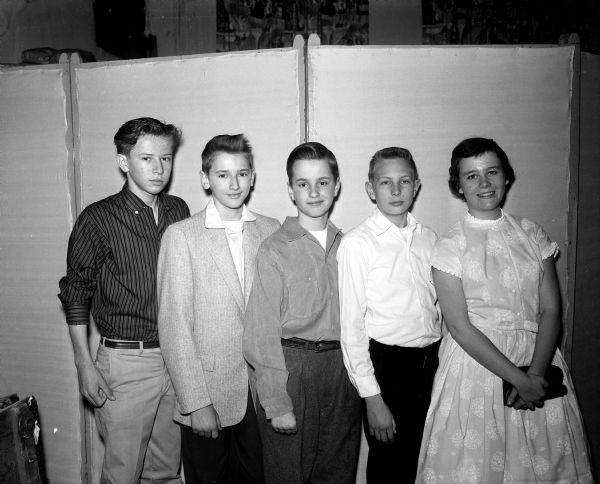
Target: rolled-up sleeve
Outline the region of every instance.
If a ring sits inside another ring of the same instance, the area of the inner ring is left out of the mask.
[[[89,216],[84,211],[77,221],[70,236],[67,254],[67,271],[65,276],[60,279],[59,284],[60,292],[58,296],[61,301],[66,314],[66,322],[70,325],[76,325],[89,324],[90,304],[96,290],[97,277],[101,267],[110,249],[104,240],[100,232]]]

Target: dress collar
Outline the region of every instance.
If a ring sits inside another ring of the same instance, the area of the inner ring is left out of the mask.
[[[476,227],[483,228],[493,228],[499,226],[505,219],[505,212],[501,208],[501,215],[496,219],[489,220],[485,219],[480,219],[470,214],[467,209],[464,219],[469,225]]]

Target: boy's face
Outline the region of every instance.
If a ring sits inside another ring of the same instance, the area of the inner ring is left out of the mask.
[[[375,166],[373,180],[366,183],[366,189],[367,193],[372,200],[376,202],[378,209],[392,222],[400,227],[406,226],[407,214],[420,187],[420,180],[415,179],[415,175],[410,163],[406,160],[401,158],[392,158],[379,161]]]
[[[148,203],[165,188],[170,179],[174,155],[172,139],[150,135],[144,135],[139,137],[137,142],[128,155],[117,154],[117,159],[120,169],[126,174],[128,188],[141,199]]]
[[[238,220],[241,215],[241,210],[254,182],[254,172],[249,162],[244,154],[231,154],[223,152],[216,154],[211,167],[208,173],[201,171],[202,183],[205,190],[211,189],[214,202],[217,209],[223,220]]]
[[[310,219],[324,219],[326,221],[334,200],[339,191],[340,185],[339,179],[335,180],[327,160],[323,159],[312,160],[310,159],[302,159],[295,162],[293,166],[293,173],[292,178],[288,185],[289,196],[296,204],[301,225],[303,220],[310,222]]]

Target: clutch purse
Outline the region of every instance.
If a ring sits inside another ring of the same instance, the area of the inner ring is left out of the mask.
[[[568,393],[567,388],[563,383],[564,376],[563,371],[557,366],[551,364],[548,368],[544,377],[548,383],[546,390],[546,394],[543,400],[548,400],[564,396]],[[505,405],[513,387],[513,385],[503,379],[503,389],[504,405]],[[518,368],[522,370],[522,371],[527,372],[530,366],[522,366]]]

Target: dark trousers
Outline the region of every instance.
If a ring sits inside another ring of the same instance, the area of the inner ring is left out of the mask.
[[[186,484],[262,484],[264,481],[262,459],[262,450],[255,409],[249,391],[247,409],[243,420],[235,425],[223,428],[216,439],[198,436],[193,431],[191,427],[181,425],[181,451]]]
[[[416,348],[389,346],[371,339],[369,349],[377,381],[381,389],[382,398],[389,408],[396,424],[396,434],[393,443],[381,443],[369,435],[366,411],[364,418],[365,431],[369,447],[367,467],[367,480],[368,484],[400,483],[414,483],[425,418],[430,401],[433,380],[438,364],[438,355],[439,341],[425,348]]]
[[[283,351],[289,376],[287,384],[287,391],[292,400],[298,431],[293,435],[276,434],[263,410],[259,405],[258,416],[263,444],[265,479],[266,484],[303,484],[310,483],[355,484],[360,437],[360,398],[350,382],[344,366],[341,349],[319,352],[283,346]]]

